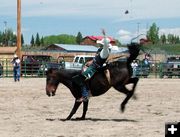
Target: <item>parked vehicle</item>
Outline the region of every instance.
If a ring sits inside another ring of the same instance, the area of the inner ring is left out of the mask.
[[[24,75],[22,74],[27,75],[31,75],[38,74],[40,69],[42,68],[42,65],[44,65],[49,62],[52,62],[53,59],[52,56],[46,55],[23,55],[21,61],[21,74]]]
[[[51,68],[58,69],[62,69],[60,68],[64,69],[64,65],[60,64],[62,63],[50,62],[46,62],[48,63],[43,63],[40,67],[40,69],[38,71],[38,76],[42,76],[45,75],[46,71],[50,69]]]
[[[180,79],[180,57],[172,57],[174,56],[167,58],[167,61],[161,64],[160,71],[160,78],[164,78],[166,75],[168,78],[172,78],[174,76],[178,76]]]
[[[139,63],[136,69],[136,76],[141,77],[147,78],[149,76],[150,72],[150,65],[145,64],[142,62],[140,63]]]
[[[73,59],[73,61],[71,62],[69,62],[65,60],[64,67],[66,69],[78,69],[78,70],[82,69],[82,66],[88,61],[93,59],[94,57],[95,56],[87,55],[76,55]]]

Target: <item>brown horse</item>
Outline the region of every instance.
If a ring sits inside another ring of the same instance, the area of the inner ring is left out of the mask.
[[[110,80],[109,82],[103,70],[100,70],[97,72],[95,74],[90,80],[86,82],[93,97],[94,96],[98,96],[103,94],[108,91],[111,87],[113,87],[118,91],[123,93],[127,95],[126,97],[121,104],[121,110],[124,111],[126,105],[129,99],[133,96],[137,83],[139,79],[135,77],[136,78],[132,78],[132,70],[130,65],[133,60],[138,56],[139,52],[139,45],[137,44],[132,44],[129,46],[129,51],[130,55],[127,59],[126,61],[117,61],[109,63],[106,65],[105,70],[109,70]],[[60,83],[64,84],[71,92],[75,99],[81,97],[81,93],[80,88],[79,86],[75,84],[72,78],[73,77],[80,74],[81,72],[80,70],[60,69],[61,70],[51,69],[47,71],[46,88],[46,93],[50,98],[50,96],[54,96],[56,94],[56,90],[59,84]],[[75,102],[71,112],[70,113],[66,119],[66,120],[70,120],[77,110],[81,104],[81,102]],[[83,102],[83,113],[81,117],[78,119],[84,120],[85,118],[88,107],[88,103],[89,101],[85,102]],[[130,90],[125,87],[125,85],[129,84],[132,83],[133,85],[132,89]]]

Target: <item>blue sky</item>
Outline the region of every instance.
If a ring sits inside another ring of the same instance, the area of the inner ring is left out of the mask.
[[[144,33],[154,21],[160,29],[160,34],[165,33],[165,34],[172,33],[170,34],[180,35],[180,0],[114,0],[109,1],[101,0],[21,0],[22,4],[22,32],[24,36],[25,40],[27,44],[29,43],[32,35],[36,35],[37,32],[42,36],[64,34],[69,34],[76,35],[80,31],[84,36],[91,35],[101,35],[101,29],[104,28],[108,35],[120,40],[123,43],[129,42],[131,38],[137,35],[139,29],[139,33]],[[5,27],[4,21],[8,22],[7,23],[7,27],[13,29],[16,33],[16,0],[0,0],[0,30],[3,31]],[[124,14],[125,10],[129,10],[129,14]]]

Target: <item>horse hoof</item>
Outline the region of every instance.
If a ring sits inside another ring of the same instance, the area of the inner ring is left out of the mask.
[[[76,120],[85,120],[85,118],[83,117],[77,117]]]
[[[64,120],[70,120],[72,118],[68,117]]]
[[[123,105],[121,105],[121,112],[123,113],[125,109],[125,106]]]

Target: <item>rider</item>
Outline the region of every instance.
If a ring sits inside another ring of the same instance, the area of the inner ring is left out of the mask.
[[[85,80],[90,79],[94,74],[97,70],[98,68],[102,67],[105,62],[109,56],[110,50],[110,49],[112,46],[110,43],[110,42],[109,38],[105,37],[100,41],[97,41],[97,43],[102,45],[102,48],[99,48],[97,52],[95,57],[94,58],[91,63],[86,63],[89,65],[87,69],[81,73],[83,74],[80,75],[80,79],[81,91],[82,97],[76,100],[77,102],[81,102],[89,100],[88,99],[88,95],[89,97],[87,86],[86,88]]]

